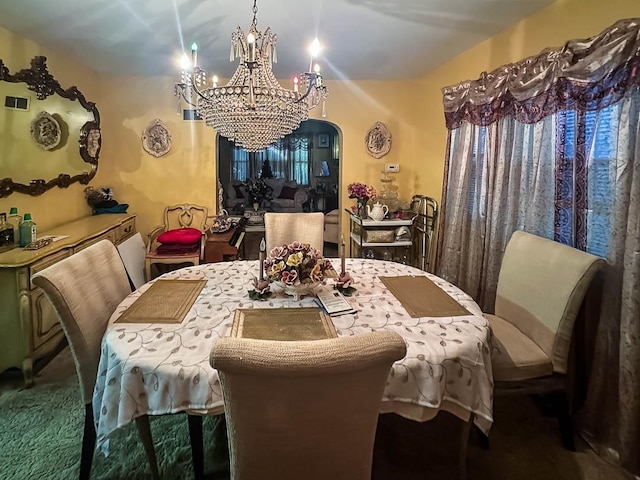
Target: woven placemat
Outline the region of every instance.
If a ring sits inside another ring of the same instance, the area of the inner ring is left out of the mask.
[[[203,288],[207,280],[176,280],[158,280],[150,287],[117,319],[115,323],[181,323]]]
[[[246,338],[281,341],[318,340],[338,337],[330,317],[318,308],[314,307],[298,308],[252,309],[237,309],[235,313],[231,336]]]
[[[428,278],[423,276],[398,276],[396,277],[379,277],[392,294],[396,297],[412,318],[425,317],[437,317],[470,315],[470,312]]]

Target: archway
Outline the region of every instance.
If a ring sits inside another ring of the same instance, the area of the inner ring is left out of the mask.
[[[247,181],[267,177],[271,185],[275,186],[273,199],[261,202],[261,208],[274,211],[328,212],[337,209],[340,196],[340,139],[338,129],[328,122],[314,119],[309,119],[302,123],[298,129],[273,146],[260,152],[250,153],[236,146],[226,138],[218,136],[217,149],[217,166],[218,178],[223,188],[223,206],[229,213],[242,214],[245,209],[251,208],[251,200],[246,189]],[[305,193],[304,201],[301,201],[301,193],[297,193],[296,200],[293,205],[285,199],[279,198],[292,195],[292,190],[281,188],[281,183]]]

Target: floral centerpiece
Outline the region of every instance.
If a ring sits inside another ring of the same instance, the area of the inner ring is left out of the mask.
[[[298,242],[273,248],[264,262],[265,271],[268,279],[283,287],[286,294],[293,295],[296,300],[302,295],[307,293],[326,277],[336,278],[337,275],[330,261],[323,258],[321,251],[310,246],[311,245]]]
[[[354,198],[358,201],[356,207],[358,216],[365,219],[367,216],[366,207],[368,200],[376,197],[376,191],[374,187],[362,183],[356,182],[357,183],[352,183],[347,186],[349,198]]]

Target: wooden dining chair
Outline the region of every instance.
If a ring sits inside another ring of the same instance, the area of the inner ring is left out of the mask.
[[[398,333],[385,331],[318,341],[272,341],[241,338],[221,338],[214,344],[210,359],[211,365],[218,371],[223,391],[232,476],[233,480],[371,480],[373,448],[379,410],[384,389],[393,362],[402,359],[406,353],[406,344]]]
[[[131,291],[127,275],[116,248],[109,240],[103,240],[35,274],[32,278],[33,284],[42,289],[56,311],[70,348],[75,365],[85,409],[84,431],[79,476],[81,480],[89,479],[96,441],[92,397],[97,374],[101,351],[101,341],[104,334],[110,317],[118,305]],[[148,416],[136,417],[136,424],[151,467],[152,478],[159,479],[159,475],[155,453],[152,441]]]
[[[274,247],[292,243],[296,241],[309,244],[322,252],[324,243],[324,215],[322,212],[304,213],[278,213],[268,212],[264,214],[265,228],[265,236],[267,255]]]
[[[518,394],[548,394],[555,408],[565,449],[575,450],[573,431],[567,391],[566,377],[571,339],[575,321],[590,283],[595,275],[606,263],[601,258],[554,241],[521,231],[515,231],[508,243],[503,257],[499,275],[495,305],[495,315],[487,314],[492,332],[492,362],[495,396]]]
[[[166,207],[164,213],[164,223],[155,227],[148,235],[147,248],[145,259],[145,275],[148,282],[151,278],[153,264],[175,265],[186,263],[197,265],[204,259],[204,250],[206,242],[206,236],[208,216],[208,209],[203,206],[191,204],[179,204]],[[165,244],[163,236],[168,239]]]

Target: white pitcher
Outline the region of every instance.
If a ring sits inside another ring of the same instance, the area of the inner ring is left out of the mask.
[[[387,205],[381,204],[378,202],[376,202],[371,209],[369,205],[367,205],[367,213],[369,217],[376,221],[382,221],[388,213],[388,209]]]

